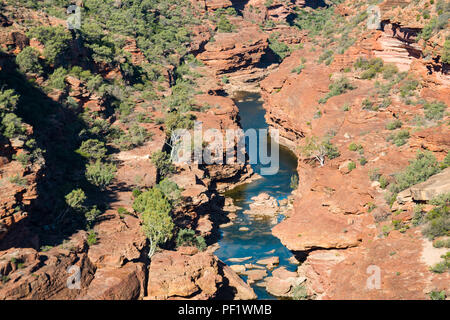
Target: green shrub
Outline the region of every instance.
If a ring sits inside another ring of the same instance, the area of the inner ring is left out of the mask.
[[[72,38],[70,34],[64,27],[60,26],[52,27],[54,26],[40,26],[30,30],[28,34],[30,38],[35,38],[44,44],[44,54],[49,63],[57,65],[64,63],[65,58],[69,51]]]
[[[145,128],[137,124],[132,124],[127,133],[121,136],[114,142],[119,144],[121,150],[131,150],[135,148],[143,145],[152,138],[152,134],[148,132]]]
[[[444,43],[444,45],[441,54],[441,59],[443,63],[450,64],[450,39],[446,39]]]
[[[93,206],[90,210],[86,210],[86,212],[84,213],[88,227],[92,227],[95,222],[102,212],[96,207],[98,206]]]
[[[414,206],[413,213],[414,213],[413,217],[411,221],[412,221],[413,226],[417,226],[423,223],[424,222],[425,214],[425,213],[423,209],[423,205],[419,205],[421,204]]]
[[[374,103],[367,98],[365,98],[362,102],[362,109],[365,110],[371,110],[376,111],[375,107],[374,109],[373,107]]]
[[[159,184],[155,187],[157,188],[163,192],[166,197],[170,201],[172,205],[174,205],[178,204],[181,200],[181,195],[182,189],[174,182],[166,178],[159,182]]]
[[[336,158],[340,156],[340,153],[337,147],[333,145],[330,141],[326,139],[323,143],[323,145],[326,151],[326,156],[331,160]]]
[[[348,169],[350,172],[355,169],[356,169],[356,163],[352,161],[348,164]]]
[[[449,231],[450,229],[450,192],[439,196],[433,199],[430,203],[436,206],[426,214],[425,218],[426,224],[423,230],[423,234],[432,240],[440,236],[446,236],[450,235]]]
[[[402,127],[402,122],[398,119],[391,121],[386,124],[386,129],[390,130],[394,130]]]
[[[197,236],[195,235],[195,231],[190,229],[181,229],[178,233],[177,240],[176,238],[176,243],[177,247],[184,246],[193,246],[197,247],[200,251],[202,251],[206,249],[206,244],[205,239],[201,236]]]
[[[398,119],[391,121],[386,124],[386,129],[390,130],[394,130],[402,127],[402,122]]]
[[[385,64],[382,69],[383,77],[383,78],[387,80],[392,78],[392,77],[398,73],[398,69],[396,65],[394,64]]]
[[[439,101],[435,101],[433,102],[428,102],[424,104],[425,116],[426,119],[431,120],[439,120],[443,118],[445,110],[447,109],[447,105],[444,103]]]
[[[19,186],[26,186],[28,184],[28,180],[24,177],[22,177],[18,174],[15,175],[9,178],[9,180],[10,182]]]
[[[44,71],[40,63],[39,58],[39,54],[34,48],[30,47],[25,47],[16,57],[16,62],[22,72],[24,72],[40,74]]]
[[[386,180],[388,179],[384,177],[386,176],[382,176],[379,178],[380,188],[385,189],[389,184],[388,180]]]
[[[151,161],[156,167],[160,175],[160,176],[164,177],[175,171],[175,167],[172,162],[170,156],[165,152],[161,151],[157,151],[152,154]]]
[[[332,50],[325,50],[323,54],[319,56],[318,61],[318,63],[322,63],[324,60],[326,63],[326,65],[329,65],[332,61],[334,53]]]
[[[91,246],[96,244],[98,240],[97,237],[97,233],[93,230],[89,230],[87,237],[87,242],[88,246]]]
[[[13,89],[8,89],[0,88],[0,116],[3,116],[4,113],[10,113],[15,111],[16,107],[20,97],[21,96],[17,95]]]
[[[416,159],[410,162],[409,166],[403,171],[395,175],[395,183],[391,184],[390,191],[395,194],[400,192],[418,183],[426,181],[429,177],[441,171],[438,162],[432,153],[428,151],[418,151],[417,154]]]
[[[353,142],[349,145],[348,149],[351,151],[355,151],[354,152],[363,150],[363,146],[360,144],[358,144]]]
[[[177,129],[191,129],[195,126],[194,125],[195,116],[191,114],[184,114],[180,112],[172,112],[166,117],[164,122],[166,126],[166,130],[167,136],[171,136],[172,132]]]
[[[302,63],[301,65],[291,70],[291,73],[295,73],[300,74],[305,67]]]
[[[230,33],[234,31],[235,29],[234,25],[231,24],[231,23],[225,15],[221,15],[219,19],[219,21],[217,25],[218,32],[225,33]]]
[[[445,262],[441,262],[434,265],[435,266],[430,267],[430,271],[431,271],[435,273],[444,273],[449,268]]]
[[[433,242],[433,247],[438,248],[450,248],[450,239],[441,239]]]
[[[374,168],[374,169],[369,170],[369,177],[370,181],[378,181],[380,179],[381,175],[378,168]]]
[[[440,164],[440,168],[443,169],[450,167],[450,152],[449,150],[446,156],[442,162]]]
[[[404,81],[404,82],[400,87],[400,92],[401,96],[405,98],[406,97],[412,96],[414,91],[418,88],[419,84],[419,81],[414,79],[408,79]]]
[[[373,78],[379,73],[383,70],[383,66],[384,64],[382,59],[380,58],[373,58],[369,60],[362,58],[358,58],[358,59],[353,66],[357,69],[362,69],[363,71],[361,74],[361,78],[364,79],[371,79]]]
[[[277,57],[279,61],[283,61],[291,52],[291,50],[288,45],[282,42],[277,40],[276,37],[273,36],[269,38],[269,47],[272,51]]]
[[[395,145],[399,147],[407,143],[408,140],[410,136],[410,134],[408,130],[401,130],[397,132],[397,133],[389,135],[387,139],[387,141],[392,141]]]
[[[130,212],[124,208],[123,207],[119,207],[117,210],[117,212],[119,216],[119,217],[123,218],[125,214],[126,215],[130,215]]]
[[[82,142],[82,143],[79,149],[77,149],[77,153],[84,157],[88,159],[99,160],[104,159],[106,156],[107,149],[106,148],[105,143],[96,139],[89,139],[87,140]]]
[[[71,208],[77,211],[78,211],[85,209],[84,204],[87,198],[83,190],[81,189],[75,189],[65,196],[65,198],[66,204]]]
[[[115,177],[115,174],[117,170],[116,166],[114,164],[104,163],[99,160],[98,159],[95,163],[86,165],[86,169],[85,174],[86,177],[89,182],[103,190],[110,184]]]
[[[431,291],[429,294],[431,300],[445,300],[446,298],[446,292],[444,291]]]
[[[24,135],[26,131],[25,127],[23,126],[22,119],[17,116],[16,114],[12,113],[8,113],[3,116],[3,119],[1,119],[1,123],[0,128],[3,132],[3,135],[8,138],[13,138],[15,137]]]
[[[330,90],[328,94],[324,97],[319,100],[319,104],[320,102],[322,104],[327,102],[331,97],[343,94],[349,90],[353,90],[357,88],[352,84],[350,82],[347,78],[343,77],[330,84],[329,89]]]
[[[295,286],[292,290],[292,298],[295,300],[307,300],[309,296],[308,297],[308,292],[306,286],[303,284]]]
[[[133,188],[132,195],[134,199],[138,197],[138,196],[142,194],[142,191],[140,189],[136,188],[134,190]]]
[[[67,70],[61,67],[57,69],[49,76],[49,85],[53,88],[62,90],[66,88],[65,78],[67,74]]]
[[[320,166],[324,166],[325,157],[328,157],[329,159],[333,159],[340,156],[338,148],[333,145],[329,140],[329,138],[324,138],[321,142],[318,137],[313,136],[308,138],[307,136],[305,144],[299,147],[300,154],[306,159],[312,160],[313,159],[319,162]]]

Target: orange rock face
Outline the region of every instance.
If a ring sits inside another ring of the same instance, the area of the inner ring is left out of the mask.
[[[232,33],[220,33],[215,36],[215,41],[205,45],[205,51],[198,55],[197,58],[213,69],[219,74],[230,72],[234,70],[241,69],[257,64],[260,60],[264,52],[268,45],[268,37],[257,28],[252,26],[252,27],[241,29],[238,34]]]
[[[225,266],[214,256],[209,253],[205,252],[190,254],[184,254],[181,252],[163,252],[155,255],[150,266],[148,284],[148,293],[150,299],[191,299],[200,300],[209,299],[218,295],[224,281],[228,281],[235,290],[229,294],[235,295],[235,298],[250,299],[255,297],[252,289],[241,280],[229,267]],[[219,271],[223,268],[223,272]]]
[[[306,46],[285,59],[277,71],[268,76],[261,84],[267,121],[272,128],[280,130],[280,141],[297,153],[301,161],[298,168],[299,182],[293,209],[288,218],[274,228],[273,233],[292,251],[306,254],[306,260],[299,269],[300,274],[306,277],[309,291],[321,299],[404,299],[408,297],[424,299],[430,291],[435,289],[438,279],[447,279],[448,275],[440,276],[432,274],[422,259],[422,237],[419,230],[413,229],[404,234],[395,232],[383,237],[380,224],[392,213],[384,198],[385,191],[368,179],[375,168],[387,177],[404,169],[418,150],[431,150],[440,161],[450,148],[448,126],[438,124],[429,129],[413,130],[410,120],[417,116],[423,116],[423,106],[408,106],[398,98],[393,97],[391,105],[375,112],[363,108],[363,99],[377,99],[373,94],[373,81],[359,79],[356,73],[343,73],[344,67],[350,67],[359,56],[380,57],[387,63],[394,63],[402,70],[409,70],[423,79],[423,87],[417,94],[424,98],[448,103],[450,90],[444,74],[438,72],[431,74],[421,73],[421,68],[425,63],[405,48],[400,31],[394,37],[391,29],[386,29],[384,33],[376,32],[368,34],[364,41],[358,42],[343,55],[336,55],[333,63],[328,66],[316,62],[317,52],[313,52]],[[304,145],[305,137],[327,137],[339,149],[340,156],[332,160],[326,160],[324,167],[303,158],[300,146]],[[386,141],[388,134],[386,123],[394,118],[402,119],[403,128],[409,128],[414,132],[406,145],[398,147]],[[355,88],[333,97],[323,104],[318,102],[329,90],[328,85],[342,76],[350,78]],[[367,289],[366,283],[371,274],[370,266],[375,266],[381,270],[381,287],[376,290]],[[404,221],[411,219],[412,208],[406,210],[395,218]],[[290,71],[299,66],[302,56],[306,61],[300,75]],[[351,151],[350,143],[360,144],[362,152]],[[398,46],[401,50],[397,51],[388,41],[398,41]],[[440,93],[435,95],[427,87],[432,87]],[[445,284],[438,287],[447,291]],[[350,168],[349,164],[355,164],[356,168]],[[449,120],[445,115],[444,122]]]

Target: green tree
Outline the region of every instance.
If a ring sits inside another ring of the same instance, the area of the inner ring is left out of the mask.
[[[83,209],[84,209],[84,204],[87,198],[83,190],[81,189],[75,189],[65,196],[65,200],[67,205],[74,210],[79,211]]]
[[[94,164],[90,164],[86,165],[86,169],[85,174],[86,177],[89,182],[103,190],[108,186],[115,177],[115,174],[117,170],[116,165],[108,163],[104,163],[99,160],[97,160]]]
[[[25,134],[26,130],[24,126],[23,125],[22,120],[18,116],[13,113],[8,113],[3,116],[3,119],[1,119],[1,123],[0,128],[3,131],[3,135],[8,138],[11,138]]]
[[[172,207],[169,201],[165,196],[162,191],[156,188],[152,188],[138,196],[134,201],[133,208],[136,212],[141,214],[141,217],[143,230],[150,243],[149,257],[153,256],[158,246],[162,245],[168,241],[172,236],[174,225],[170,214],[172,209]]]
[[[30,47],[25,47],[16,57],[16,62],[22,72],[41,74],[43,70],[39,60],[39,54],[34,48]]]
[[[332,145],[329,139],[325,139],[321,140],[315,136],[311,136],[306,138],[305,144],[299,147],[300,153],[304,158],[309,159],[313,159],[319,162],[320,166],[323,166],[325,162],[325,158],[333,159],[340,156],[338,149]]]
[[[53,88],[61,90],[65,89],[66,85],[65,80],[65,78],[67,74],[67,70],[61,67],[57,69],[49,76],[49,85]]]
[[[175,167],[172,163],[171,158],[170,160],[170,155],[165,152],[161,151],[157,151],[152,154],[151,161],[156,167],[160,175],[160,176],[164,177],[171,173],[175,171]]]
[[[44,55],[50,64],[58,65],[63,63],[69,51],[72,39],[70,33],[62,26],[40,26],[30,30],[28,34],[31,38],[35,38],[41,42],[45,47],[44,51]]]

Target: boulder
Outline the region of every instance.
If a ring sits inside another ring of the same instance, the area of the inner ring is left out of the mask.
[[[252,300],[257,298],[257,297],[253,289],[246,283],[228,266],[220,263],[222,267],[224,279],[228,280],[228,287],[232,289],[233,293],[232,299],[236,300]]]
[[[162,300],[173,298],[193,298],[199,300],[203,300],[213,298],[217,293],[219,287],[223,280],[219,270],[217,257],[204,251],[190,256],[181,254],[180,252],[164,251],[154,255],[150,264],[147,289],[149,299]]]
[[[434,198],[439,195],[443,194],[450,193],[450,168],[448,168],[439,173],[431,177],[426,181],[421,183],[413,186],[410,189],[412,197],[415,201],[428,201]]]
[[[278,213],[279,209],[278,201],[267,193],[262,193],[257,196],[250,198],[253,202],[249,204],[250,210],[245,210],[244,213],[257,216],[265,216],[272,217]]]

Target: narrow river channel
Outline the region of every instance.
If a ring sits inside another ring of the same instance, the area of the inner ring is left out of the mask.
[[[279,170],[277,174],[269,176],[263,176],[263,178],[249,184],[243,185],[227,192],[226,196],[233,198],[236,206],[243,207],[237,213],[237,217],[234,224],[221,230],[221,236],[219,241],[220,247],[216,252],[217,256],[226,263],[231,264],[227,259],[234,258],[252,257],[241,264],[254,263],[258,260],[269,257],[278,256],[280,260],[279,267],[283,266],[290,271],[295,271],[297,266],[287,261],[292,255],[290,251],[282,245],[278,238],[274,237],[271,232],[274,225],[271,220],[257,220],[242,212],[248,208],[251,198],[265,192],[279,200],[286,198],[291,194],[290,177],[296,174],[297,160],[294,154],[285,147],[280,146],[279,159]],[[239,109],[242,127],[245,131],[250,128],[259,129],[268,127],[264,118],[265,112],[262,106],[263,103],[259,94],[242,92],[235,96],[235,102]],[[267,292],[264,287],[258,286],[256,281],[252,286],[259,299],[276,299]],[[261,164],[252,165],[255,172],[260,174]],[[247,227],[250,231],[240,231],[240,227]],[[283,216],[279,215],[278,222],[282,220]],[[243,275],[243,280],[248,280]],[[272,273],[268,271],[268,277]],[[267,143],[274,143],[272,140]]]

